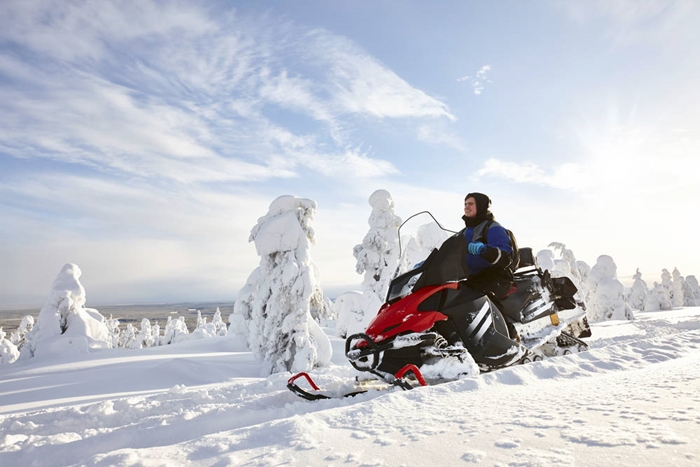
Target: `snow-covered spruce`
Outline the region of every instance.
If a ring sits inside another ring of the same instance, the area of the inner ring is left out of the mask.
[[[631,320],[635,318],[632,309],[627,303],[624,298],[624,286],[617,278],[617,267],[612,258],[607,255],[600,255],[597,260],[596,264],[591,268],[587,281],[588,293],[586,302],[588,319],[593,322],[609,320]]]
[[[637,269],[633,278],[633,283],[626,297],[628,304],[634,309],[644,311],[649,291],[647,284],[642,278],[642,274],[637,267]]]
[[[15,362],[19,357],[19,351],[16,345],[12,342],[6,338],[6,332],[4,332],[2,327],[0,327],[0,364],[9,364]]]
[[[11,334],[10,340],[18,349],[22,347],[26,341],[26,334],[30,332],[34,325],[35,321],[33,316],[28,315],[23,317],[20,324],[16,330]]]
[[[252,230],[249,240],[254,242],[258,254],[261,258],[259,267],[252,272],[243,288],[239,293],[230,322],[230,333],[243,339],[249,346],[257,360],[265,363],[262,372],[271,373],[283,371],[307,371],[318,365],[325,365],[330,362],[332,351],[329,340],[312,316],[312,308],[326,304],[319,284],[317,269],[311,258],[310,246],[315,241],[312,221],[317,205],[313,200],[282,195],[272,202],[266,215],[260,218]]]
[[[25,335],[26,343],[22,348],[20,359],[57,353],[82,353],[98,349],[110,348],[112,344],[109,330],[105,322],[105,318],[96,310],[84,307],[86,298],[85,290],[79,280],[82,273],[77,265],[68,262],[61,270],[54,281],[51,288],[48,301],[41,310],[36,323],[31,331]]]
[[[368,308],[367,297],[360,291],[349,291],[338,296],[333,302],[333,312],[337,316],[335,328],[336,335],[344,338],[352,334],[364,331],[369,321],[379,308],[375,309],[373,314],[372,310]]]
[[[372,293],[382,302],[386,296],[390,282],[395,271],[398,260],[398,229],[401,224],[401,218],[396,215],[394,209],[394,202],[389,192],[381,189],[373,192],[369,199],[369,203],[372,208],[368,221],[370,227],[361,244],[356,245],[353,250],[353,254],[356,259],[356,270],[358,274],[364,274],[362,285],[363,292]]]
[[[185,341],[189,338],[189,332],[184,317],[181,316],[176,319],[172,319],[172,317],[168,316],[163,336],[160,339],[160,345],[167,345]]]
[[[697,279],[694,275],[690,275],[686,277],[687,292],[686,299],[686,306],[700,306],[700,286]]]
[[[368,221],[369,229],[362,242],[353,248],[353,254],[356,260],[356,272],[364,275],[360,291],[348,292],[337,297],[333,305],[333,312],[337,316],[336,327],[336,334],[342,337],[364,330],[367,325],[383,303],[398,262],[398,229],[401,224],[401,218],[395,215],[393,199],[388,191],[381,189],[373,192],[368,201],[372,209]]]

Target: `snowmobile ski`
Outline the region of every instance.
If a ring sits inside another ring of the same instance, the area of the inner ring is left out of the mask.
[[[338,395],[330,394],[321,390],[308,373],[304,372],[297,373],[288,380],[287,388],[295,394],[302,398],[310,401],[351,397],[368,392],[372,390],[385,390],[394,387],[399,387],[404,390],[410,390],[417,386],[410,381],[414,378],[418,385],[423,386],[427,386],[426,381],[418,368],[412,364],[407,364],[400,370],[396,374],[392,383],[376,380],[366,380],[360,381],[356,380],[357,389],[349,392]],[[299,386],[295,381],[304,377],[313,391],[306,390]]]

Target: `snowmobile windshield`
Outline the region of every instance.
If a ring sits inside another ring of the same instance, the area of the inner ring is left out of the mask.
[[[392,281],[389,288],[386,301],[390,303],[411,293],[415,284],[426,268],[423,265],[413,270],[407,272],[399,276]]]
[[[430,255],[417,267],[395,278],[390,285],[387,297],[387,302],[391,302],[423,287],[443,284],[447,282],[463,280],[469,276],[466,266],[466,240],[462,234],[456,234],[443,242],[439,248],[434,249]]]
[[[455,281],[465,278],[466,241],[463,236],[442,226],[429,211],[423,211],[409,217],[399,228],[399,241],[400,255],[395,276],[390,285],[387,295],[387,302],[392,302],[426,285],[435,285],[450,281]],[[430,219],[430,223],[421,223],[419,219],[425,220],[427,215]]]

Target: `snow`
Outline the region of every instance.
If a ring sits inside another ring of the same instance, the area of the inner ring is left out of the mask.
[[[261,465],[583,465],[688,466],[700,463],[700,411],[700,308],[691,307],[657,312],[636,312],[636,319],[593,323],[589,351],[536,362],[429,387],[401,390],[376,391],[351,398],[307,402],[285,389],[289,372],[260,377],[260,363],[233,338],[217,336],[165,346],[130,350],[110,349],[90,353],[46,355],[0,366],[0,465],[48,466]],[[331,365],[310,372],[323,388],[356,375],[343,356],[343,341],[329,328],[324,328],[334,349]]]
[[[345,358],[345,333],[363,329],[369,295],[377,302],[384,290],[384,267],[396,268],[395,246],[386,234],[397,230],[390,193],[380,189],[370,197],[370,230],[357,254],[360,273],[371,271],[361,291],[342,294],[332,306],[323,296],[312,256],[314,201],[290,196],[277,197],[252,229],[250,238],[260,257],[260,265],[252,271],[228,319],[231,324],[227,331],[220,309],[210,324],[200,316],[197,328],[190,334],[183,319],[169,319],[161,337],[159,327],[143,319],[138,331],[133,325],[117,335],[117,320],[105,320],[98,310],[85,308],[86,294],[78,265],[67,263],[55,279],[36,323],[26,319],[11,342],[0,329],[0,465],[43,466],[107,466],[362,465],[366,466],[423,465],[580,465],[691,466],[700,462],[700,308],[672,306],[700,299],[696,277],[664,272],[662,283],[649,290],[639,274],[635,299],[645,310],[629,308],[633,290],[627,293],[617,279],[614,259],[603,254],[591,269],[561,243],[550,244],[560,255],[546,249],[537,254],[538,262],[555,276],[571,276],[590,305],[592,335],[588,351],[480,374],[467,368],[432,368],[438,374],[467,374],[456,381],[405,391],[394,387],[345,398],[307,402],[287,390],[287,381],[295,371],[308,371],[320,387],[337,396],[349,392],[358,373]],[[443,234],[426,225],[407,243],[424,254],[443,239]],[[15,348],[16,342],[24,342],[19,360]],[[332,310],[341,315],[337,321],[330,316]]]

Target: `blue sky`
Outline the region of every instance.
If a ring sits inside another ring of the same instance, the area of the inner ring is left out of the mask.
[[[392,194],[399,217],[430,209],[447,228],[460,229],[464,193],[481,190],[491,196],[496,217],[515,232],[521,245],[540,249],[555,241],[564,243],[592,267],[600,253],[613,256],[623,282],[639,267],[650,285],[666,269],[700,275],[700,256],[695,251],[700,185],[700,37],[700,4],[681,1],[422,2],[418,1],[61,2],[9,0],[0,9],[0,241],[0,306],[42,304],[55,276],[67,261],[80,265],[89,304],[231,300],[259,261],[247,235],[277,196],[288,194],[315,200],[317,244],[312,251],[328,296],[358,286],[351,249],[366,234],[370,194],[381,187]]]

